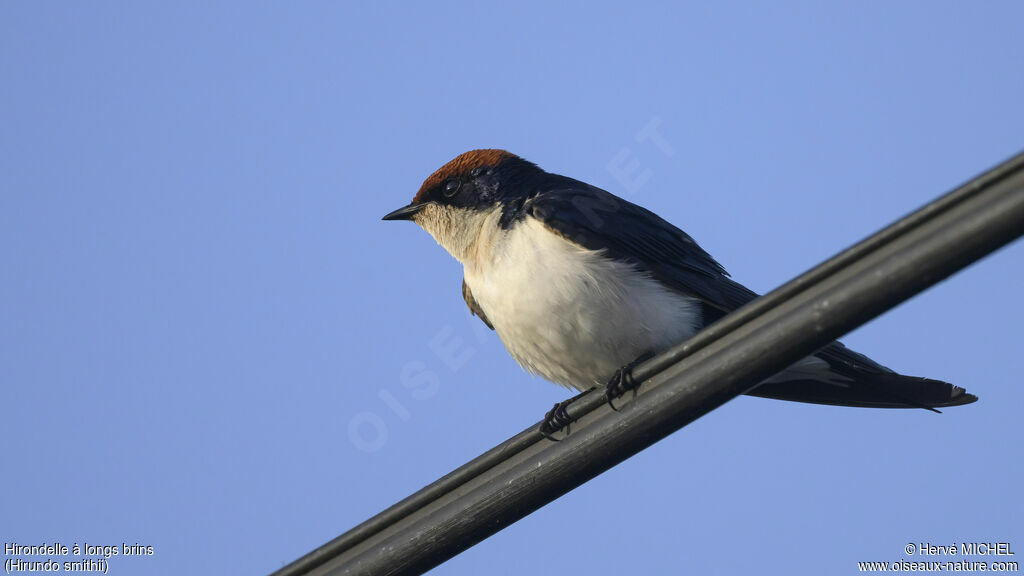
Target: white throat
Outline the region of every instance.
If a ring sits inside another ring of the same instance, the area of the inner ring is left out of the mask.
[[[495,239],[505,231],[498,224],[501,214],[501,205],[488,210],[476,210],[428,204],[416,216],[414,221],[426,231],[444,248],[468,269],[475,269],[480,261],[490,258]]]

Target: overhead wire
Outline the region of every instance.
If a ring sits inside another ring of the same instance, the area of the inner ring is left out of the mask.
[[[355,574],[419,574],[446,560],[735,397],[854,328],[1024,234],[1024,152],[977,177],[702,330],[692,338],[634,367],[633,376],[643,386],[624,397],[619,413],[609,408],[602,390],[587,392],[567,408],[568,415],[576,421],[557,443],[546,439],[533,425],[424,488],[276,572],[272,576]]]

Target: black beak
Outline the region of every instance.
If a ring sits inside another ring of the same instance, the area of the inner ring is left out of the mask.
[[[425,207],[427,203],[419,203],[409,205],[391,212],[384,216],[381,220],[410,220]]]

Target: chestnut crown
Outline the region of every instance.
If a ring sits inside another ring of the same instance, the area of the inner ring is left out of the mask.
[[[410,204],[385,216],[384,220],[411,219],[428,204],[470,209],[493,206],[498,203],[529,194],[534,180],[546,173],[534,164],[511,153],[500,149],[481,149],[463,153],[447,163],[428,177],[424,182]]]

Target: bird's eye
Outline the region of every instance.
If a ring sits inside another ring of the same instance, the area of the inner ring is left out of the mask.
[[[446,198],[450,198],[457,194],[461,186],[461,180],[452,178],[448,180],[444,183],[443,190],[443,194]]]

